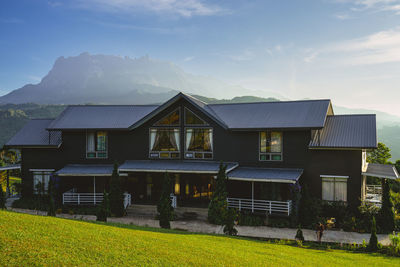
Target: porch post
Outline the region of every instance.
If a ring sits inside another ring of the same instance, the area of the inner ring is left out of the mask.
[[[252,181],[252,211],[254,214],[254,181]]]
[[[94,188],[94,192],[93,197],[94,195],[94,199],[93,202],[94,200],[94,205],[96,205],[96,177],[94,176],[93,184]]]

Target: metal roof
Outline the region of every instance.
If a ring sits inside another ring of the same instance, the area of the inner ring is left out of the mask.
[[[21,169],[21,165],[19,164],[13,164],[15,165],[1,166],[0,167],[0,171],[11,170],[17,169]]]
[[[254,181],[255,182],[270,182],[291,183],[296,183],[302,174],[304,169],[277,168],[269,168],[247,167],[239,167],[228,173],[228,179],[231,180]]]
[[[61,131],[54,131],[48,132],[46,129],[53,120],[51,119],[32,119],[27,122],[4,146],[22,147],[27,146],[39,147],[43,146],[58,147],[61,143]]]
[[[126,172],[163,172],[186,173],[200,173],[217,174],[219,170],[220,162],[216,161],[204,161],[186,160],[188,161],[180,160],[128,160],[119,167],[119,171]],[[224,162],[223,164],[227,165],[227,172],[237,167],[239,163],[231,162]]]
[[[361,115],[336,115],[327,117],[325,127],[320,132],[320,137],[317,132],[310,144],[310,148],[377,148],[376,119],[375,114],[363,114]]]
[[[64,167],[56,172],[56,175],[63,176],[111,176],[113,171],[113,165],[111,164],[96,165],[96,164],[91,165],[87,164],[69,164]]]
[[[227,104],[211,104],[207,106],[231,129],[252,129],[273,128],[277,129],[290,128],[322,128],[324,125],[326,116],[330,106],[331,105],[330,100],[307,100],[303,101],[289,101],[269,102],[249,103]]]
[[[369,163],[366,171],[362,173],[363,175],[376,177],[383,178],[394,179],[398,179],[399,175],[395,167],[395,166],[388,164],[383,164]]]
[[[66,108],[48,127],[48,129],[62,129],[66,130],[71,129],[128,129],[133,124],[137,122],[154,110],[159,106],[154,105],[73,105]]]

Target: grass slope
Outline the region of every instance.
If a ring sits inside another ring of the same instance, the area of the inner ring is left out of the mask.
[[[400,263],[399,259],[369,254],[360,254],[342,251],[327,251],[299,248],[286,245],[272,244],[265,242],[211,235],[197,234],[175,231],[168,231],[130,226],[120,227],[48,217],[35,216],[4,211],[0,211],[0,266],[63,265],[102,265],[106,266],[117,265],[135,266],[140,265],[203,265],[213,266],[217,265],[238,266],[318,266],[326,265],[333,266],[347,266],[351,265],[366,266],[393,266]]]

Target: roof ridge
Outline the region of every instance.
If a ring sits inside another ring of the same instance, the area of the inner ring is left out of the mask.
[[[31,118],[28,120],[55,120],[55,118]]]
[[[327,117],[332,117],[347,116],[376,116],[376,114],[372,114],[373,113],[369,114],[339,114],[331,115],[327,115]]]
[[[153,104],[131,104],[133,105],[127,104],[115,104],[109,105],[93,104],[95,105],[87,104],[82,105],[76,104],[72,104],[74,105],[67,105],[67,109],[69,107],[145,107],[149,106],[154,107],[160,106],[161,105]]]
[[[328,101],[332,101],[329,99],[315,99],[311,100],[298,100],[280,101],[264,101],[250,102],[232,103],[221,103],[207,104],[207,106],[224,105],[231,105],[248,104],[255,104],[266,103],[270,104],[279,103],[290,103],[307,102],[317,102]]]

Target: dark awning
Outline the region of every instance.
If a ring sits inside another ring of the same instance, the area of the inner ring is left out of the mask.
[[[239,167],[227,174],[230,180],[237,180],[257,182],[269,182],[290,183],[296,183],[302,174],[304,169],[272,168],[268,168],[246,167]]]
[[[64,167],[55,173],[59,176],[111,176],[113,171],[113,165],[109,164],[110,165],[97,165],[91,164],[93,165],[73,164],[69,164]]]
[[[388,164],[383,164],[369,163],[365,172],[362,172],[362,175],[371,176],[380,178],[397,179],[399,178],[399,175],[395,167],[395,166]]]
[[[195,161],[189,160],[185,161],[175,160],[128,160],[119,167],[119,171],[126,172],[165,172],[182,173],[217,174],[219,169],[220,162],[216,161]],[[238,166],[238,163],[230,162],[228,163],[224,162],[223,164],[227,165],[227,172],[231,171]]]

